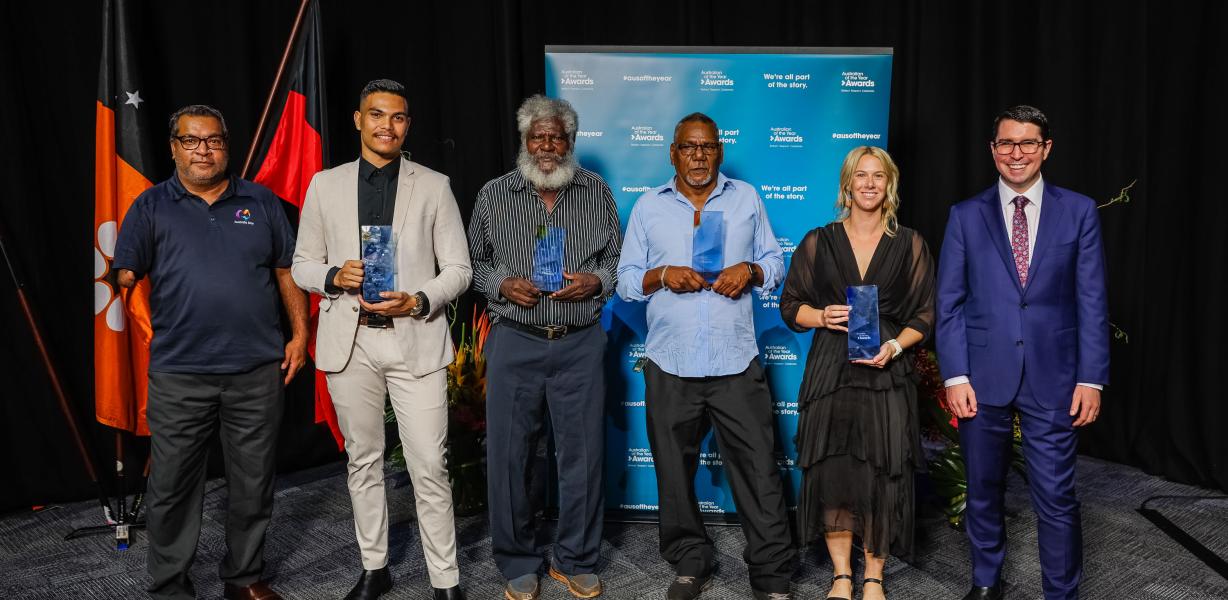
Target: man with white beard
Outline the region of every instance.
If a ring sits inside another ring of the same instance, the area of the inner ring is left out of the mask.
[[[578,598],[591,598],[603,592],[596,570],[602,529],[603,408],[605,395],[603,363],[606,336],[599,324],[602,308],[615,289],[620,243],[620,224],[610,188],[600,176],[578,165],[573,150],[579,118],[569,102],[537,95],[526,100],[516,113],[522,143],[516,169],[487,183],[479,193],[468,229],[475,288],[486,296],[493,327],[485,346],[487,366],[487,460],[492,555],[507,582],[504,596],[509,600],[533,600],[540,594],[539,576],[544,565],[543,550],[536,542],[530,471],[547,409],[553,426],[559,486],[558,535],[548,573]],[[555,291],[542,291],[542,264],[535,265],[535,250],[547,239],[563,240],[561,286]],[[536,265],[539,285],[532,283]]]

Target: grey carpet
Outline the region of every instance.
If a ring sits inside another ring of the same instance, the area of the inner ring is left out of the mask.
[[[1134,511],[1142,501],[1156,495],[1214,496],[1212,491],[1171,483],[1124,466],[1081,457],[1078,470],[1085,541],[1085,578],[1081,596],[1086,599],[1228,599],[1228,583]],[[75,527],[98,524],[97,504],[82,502],[32,513],[12,514],[0,518],[0,597],[7,599],[91,599],[144,597],[146,544],[141,533],[128,551],[115,551],[111,538],[100,536],[64,541],[62,536]],[[267,545],[267,573],[280,593],[291,599],[341,598],[353,583],[359,564],[341,463],[282,477],[278,485],[275,514]],[[888,561],[886,578],[891,599],[959,599],[969,584],[966,538],[929,513],[920,517],[917,563],[909,565],[893,558]],[[599,569],[610,599],[661,598],[673,572],[658,556],[655,525],[608,524]],[[414,520],[411,490],[402,476],[391,476],[390,496],[392,569],[397,584],[388,599],[427,599],[430,595]],[[1005,573],[1009,600],[1042,599],[1036,552],[1035,521],[1024,484],[1015,478],[1008,491],[1009,550]],[[458,522],[461,579],[472,600],[501,599],[502,581],[490,557],[485,518],[478,516]],[[1151,505],[1221,557],[1228,557],[1228,500],[1156,500]],[[208,482],[201,542],[192,576],[201,598],[219,598],[221,590],[216,568],[224,549],[222,538],[225,490],[220,481]],[[741,557],[743,538],[737,527],[711,527],[720,562],[716,585],[702,597],[706,600],[750,598],[750,591]],[[831,568],[822,550],[813,547],[803,555],[794,588],[798,599],[823,598]],[[571,598],[560,584],[544,578],[543,600]]]

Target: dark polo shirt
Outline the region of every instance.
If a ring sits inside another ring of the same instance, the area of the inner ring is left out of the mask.
[[[211,206],[185,189],[176,175],[143,192],[126,213],[119,234],[112,269],[130,269],[139,278],[149,276],[152,329],[150,371],[173,373],[240,373],[284,357],[284,339],[280,324],[280,298],[274,268],[290,268],[294,249],[293,232],[277,197],[265,187],[231,176],[227,190]]]

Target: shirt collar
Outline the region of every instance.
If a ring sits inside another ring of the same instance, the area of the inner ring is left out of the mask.
[[[1000,177],[998,183],[998,193],[1000,202],[1004,209],[1010,206],[1014,198],[1021,195],[1028,198],[1029,202],[1039,209],[1043,199],[1044,183],[1042,175],[1028,190],[1021,194],[1011,189]]]
[[[391,161],[383,167],[376,167],[364,158],[360,156],[359,165],[359,175],[361,179],[369,181],[377,174],[385,176],[388,180],[393,180],[399,175],[400,157]]]

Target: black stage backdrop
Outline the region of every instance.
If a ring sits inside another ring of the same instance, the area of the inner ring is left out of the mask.
[[[479,186],[510,168],[517,147],[512,114],[522,97],[544,89],[542,55],[545,44],[796,46],[886,46],[895,48],[890,149],[903,170],[901,222],[919,229],[937,252],[950,204],[992,185],[996,176],[987,147],[991,118],[1008,104],[1029,103],[1044,108],[1054,125],[1047,180],[1107,201],[1133,181],[1132,202],[1102,210],[1109,274],[1111,320],[1129,334],[1129,343],[1115,342],[1102,419],[1082,433],[1082,451],[1184,482],[1228,490],[1228,402],[1224,401],[1225,262],[1222,148],[1228,125],[1217,83],[1228,79],[1228,49],[1223,40],[1226,12],[1221,3],[935,2],[543,2],[539,1],[360,3],[327,0],[322,4],[332,160],[351,161],[359,147],[350,117],[360,85],[372,78],[393,77],[409,86],[413,121],[407,146],[415,159],[449,175],[466,219]],[[112,436],[93,422],[91,312],[94,105],[100,48],[100,3],[0,2],[0,174],[7,190],[0,200],[0,220],[81,423],[86,425],[101,472],[111,471]],[[233,138],[232,167],[241,163],[297,9],[297,1],[151,2],[137,12],[137,48],[156,149],[164,148],[163,117],[184,103],[209,103],[226,113]],[[0,273],[0,449],[4,463],[0,512],[91,495],[7,275]],[[339,458],[324,429],[311,424],[310,379],[301,375],[290,390],[279,464],[284,471]],[[172,173],[169,152],[156,151],[155,176],[159,181]]]

